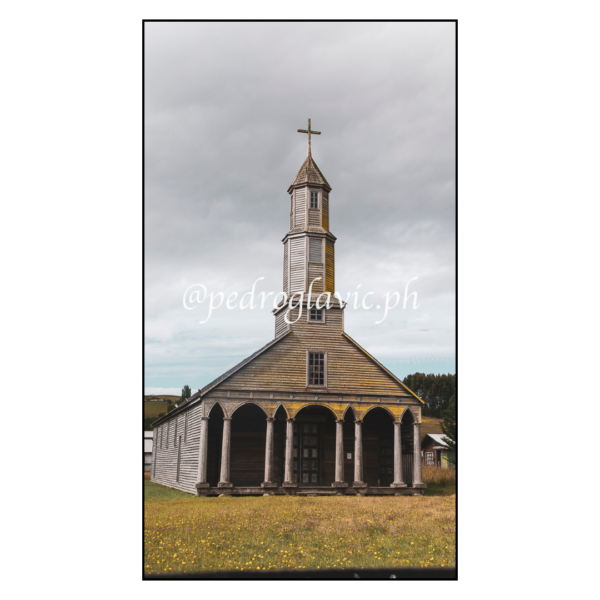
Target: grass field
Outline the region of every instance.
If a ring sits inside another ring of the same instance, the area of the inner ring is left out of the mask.
[[[199,498],[145,480],[145,570],[147,574],[227,570],[258,570],[269,569],[403,567],[455,566],[455,473],[439,473],[440,469],[424,468],[424,480],[436,477],[438,481],[431,481],[424,497],[308,497],[290,496]]]

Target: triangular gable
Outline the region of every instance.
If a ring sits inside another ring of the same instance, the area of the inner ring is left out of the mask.
[[[382,369],[404,389],[423,404],[426,403],[422,400],[411,390],[399,379],[371,355],[354,340],[348,335],[344,332],[342,334],[377,365]]]
[[[207,386],[202,391],[202,396],[217,386],[227,390],[296,391],[306,391],[306,352],[321,349],[327,351],[327,388],[308,388],[317,392],[322,389],[323,393],[360,394],[418,397],[396,377],[347,335],[343,334],[307,339],[300,335],[294,335],[292,329],[292,335],[278,338]]]

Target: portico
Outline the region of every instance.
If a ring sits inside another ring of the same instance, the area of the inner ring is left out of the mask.
[[[421,478],[420,460],[414,461],[415,440],[419,441],[420,411],[418,406],[387,403],[378,398],[376,404],[361,399],[360,404],[337,402],[304,403],[285,400],[276,403],[256,398],[241,402],[225,398],[206,402],[204,422],[214,419],[200,448],[197,495],[344,494],[421,494],[424,487]],[[210,485],[208,463],[218,466],[219,481]],[[366,421],[367,425],[366,453],[363,447],[363,425]],[[403,446],[402,427],[410,432]],[[388,421],[388,431],[379,424],[384,420]],[[263,467],[259,478],[257,467],[260,463]],[[232,464],[232,460],[239,460],[242,464]],[[365,460],[369,471],[364,474]],[[210,433],[216,437],[214,441],[209,439]],[[236,428],[236,418],[241,426]],[[232,442],[236,449],[232,454]],[[213,454],[209,459],[209,448]]]

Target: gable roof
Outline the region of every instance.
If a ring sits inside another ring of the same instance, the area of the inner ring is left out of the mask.
[[[426,403],[420,398],[411,390],[398,378],[369,353],[347,334],[344,332],[341,334],[346,338],[352,343],[368,357],[384,371],[393,379],[404,389],[423,404]]]
[[[246,358],[229,370],[198,391],[183,402],[178,405],[177,408],[158,419],[151,425],[154,427],[163,422],[171,418],[189,407],[192,403],[194,404],[201,399],[202,396],[235,373],[243,367],[289,334],[292,330],[288,330],[278,337],[272,340],[254,353]]]
[[[429,433],[424,437],[429,437],[437,444],[444,447],[444,448],[448,448],[448,447],[447,443],[442,439],[446,437],[445,434],[439,434]]]
[[[288,330],[268,343],[257,351],[217,378],[200,390],[197,394],[198,396],[206,394],[209,391],[228,378],[247,364],[292,332]]]
[[[310,155],[309,155],[304,162],[297,175],[290,187],[290,190],[294,185],[308,184],[312,184],[324,186],[331,192],[331,187]]]

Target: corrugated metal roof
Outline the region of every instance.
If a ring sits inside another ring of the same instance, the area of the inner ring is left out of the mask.
[[[443,438],[446,438],[445,434],[436,434],[430,433],[426,435],[433,439],[437,444],[441,445],[445,449],[449,448],[448,447],[446,442],[444,442]]]

